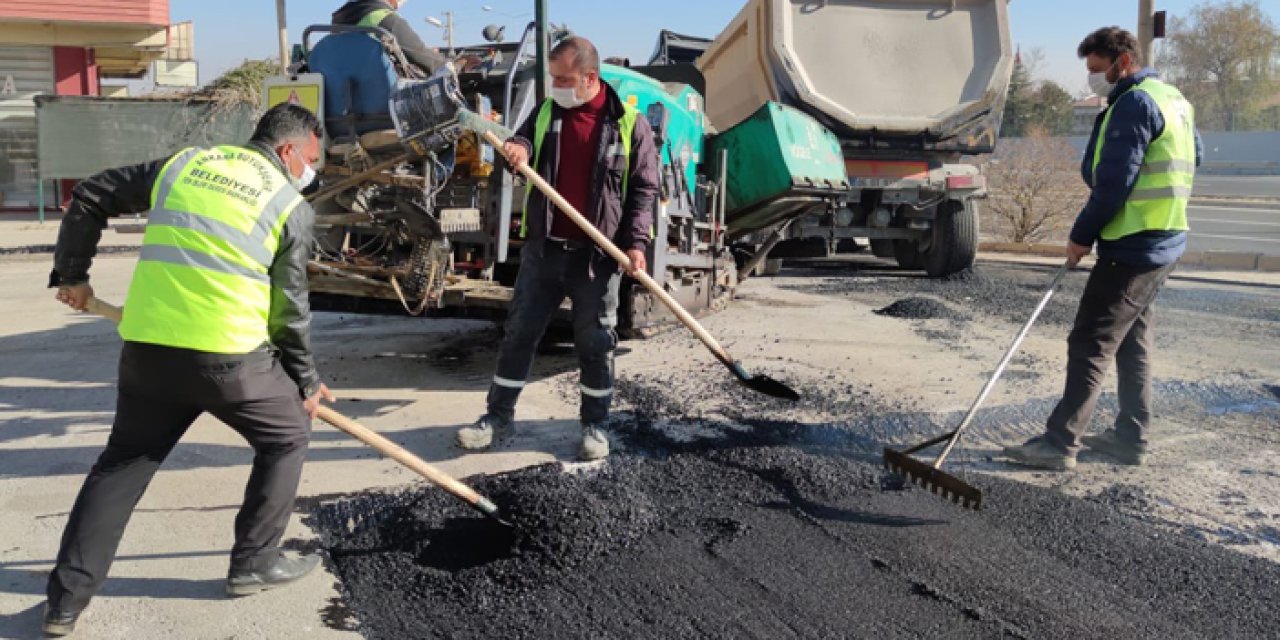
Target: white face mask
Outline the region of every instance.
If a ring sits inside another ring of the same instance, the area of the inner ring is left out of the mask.
[[[572,87],[551,87],[551,98],[561,107],[565,109],[573,109],[582,105],[586,102],[577,95],[576,88]]]
[[[1107,97],[1115,87],[1115,84],[1108,81],[1105,72],[1089,73],[1088,80],[1088,86],[1093,93],[1101,97]]]
[[[289,164],[277,151],[277,156],[284,165],[286,174],[297,190],[301,191],[305,189],[315,181],[317,174],[309,163],[304,163],[304,169],[302,175],[298,177],[294,177],[289,168]]]
[[[1091,91],[1101,97],[1107,97],[1114,89],[1116,84],[1107,80],[1106,75],[1119,62],[1118,58],[1108,69],[1102,72],[1090,73],[1088,77],[1088,85]]]
[[[303,174],[300,178],[293,178],[295,187],[300,191],[304,190],[312,184],[315,180],[317,175],[316,173],[310,164],[305,164]]]

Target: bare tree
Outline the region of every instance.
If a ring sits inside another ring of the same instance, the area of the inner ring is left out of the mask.
[[[1256,0],[1242,0],[1227,2],[1206,2],[1193,8],[1186,19],[1173,19],[1165,53],[1170,77],[1197,107],[1199,120],[1205,128],[1219,128],[1231,131],[1244,128],[1246,118],[1277,88],[1275,81],[1280,53],[1280,32]]]
[[[992,196],[984,208],[996,218],[994,226],[1005,241],[1023,243],[1046,240],[1066,227],[1083,206],[1088,192],[1078,174],[1079,154],[1063,139],[1051,137],[1042,129],[1034,129],[1022,138],[1001,140],[994,153],[983,166]]]

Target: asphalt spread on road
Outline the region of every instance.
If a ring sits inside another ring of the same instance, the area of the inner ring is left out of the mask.
[[[1192,539],[1171,535],[1130,515],[1135,497],[1114,491],[1083,501],[1053,491],[985,476],[971,477],[986,493],[985,511],[970,512],[899,482],[863,456],[852,456],[839,445],[806,443],[797,425],[760,425],[719,438],[677,442],[662,435],[642,418],[630,416],[616,427],[629,453],[614,456],[603,468],[571,474],[552,464],[473,480],[475,487],[495,500],[517,527],[511,530],[476,515],[436,488],[369,493],[321,504],[310,514],[361,633],[370,638],[439,637],[880,637],[1164,638],[1201,637],[1267,637],[1280,625],[1280,566]]]

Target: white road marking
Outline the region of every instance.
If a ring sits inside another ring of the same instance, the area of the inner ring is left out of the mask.
[[[1217,206],[1213,205],[1203,205],[1197,204],[1189,205],[1189,210],[1212,210],[1235,211],[1247,212],[1270,213],[1280,213],[1280,203],[1276,203],[1275,208],[1245,207]]]
[[[1200,234],[1192,232],[1190,236],[1191,239],[1200,238],[1206,238],[1219,239],[1234,240],[1250,242],[1258,242],[1275,243],[1280,244],[1280,239],[1265,239],[1253,237],[1241,236],[1216,235],[1206,234]]]
[[[1231,224],[1242,225],[1261,226],[1280,227],[1280,222],[1262,222],[1242,220],[1218,219],[1194,218],[1189,218],[1190,222],[1198,223],[1207,225],[1216,224]]]

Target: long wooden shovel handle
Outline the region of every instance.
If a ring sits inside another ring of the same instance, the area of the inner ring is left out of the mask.
[[[117,325],[121,323],[123,316],[123,308],[105,302],[95,297],[90,297],[86,304],[86,312],[103,317],[110,320]]]
[[[515,168],[547,197],[583,231],[615,260],[627,270],[631,271],[631,259],[582,215],[534,170],[524,162]],[[632,276],[654,295],[725,364],[732,367],[736,362],[711,334],[677,301],[644,271],[636,271]],[[482,134],[487,143],[498,149],[502,149],[503,141],[490,131],[486,131]]]
[[[460,482],[378,433],[343,415],[327,406],[321,405],[318,410],[317,417],[336,428],[343,431],[383,454],[417,473],[428,480],[487,514],[497,512],[497,507],[470,487]]]
[[[352,436],[386,456],[398,462],[487,515],[496,516],[498,507],[466,485],[446,474],[392,441],[327,406],[320,405],[317,415],[321,420]],[[119,324],[123,315],[123,309],[91,296],[86,305],[86,310],[90,313],[101,316]]]

